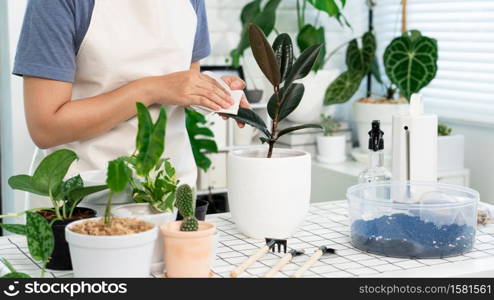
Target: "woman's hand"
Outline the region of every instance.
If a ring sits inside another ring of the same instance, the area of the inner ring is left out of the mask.
[[[217,110],[230,107],[233,103],[230,93],[224,89],[221,85],[212,78],[206,75],[202,74],[197,70],[191,68],[191,70],[173,73],[162,76],[153,77],[153,87],[151,91],[158,102],[164,105],[178,105],[183,106],[198,105],[210,108],[210,109]]]
[[[243,80],[236,76],[235,76],[226,75],[221,77],[230,88],[232,90],[241,90],[245,89],[245,83]],[[243,95],[240,103],[240,107],[251,109],[251,107],[245,96],[246,95]],[[245,124],[241,122],[237,122],[238,126],[242,129],[245,125]],[[226,120],[229,118],[224,116],[223,115],[223,119]]]

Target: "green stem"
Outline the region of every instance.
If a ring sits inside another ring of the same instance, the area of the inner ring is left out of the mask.
[[[43,278],[45,274],[46,268],[46,266],[47,262],[43,262],[43,265],[42,265],[40,277]]]
[[[57,219],[63,220],[63,219],[60,213],[60,206],[59,208],[58,203],[53,197],[51,189],[49,192],[50,201],[52,202]]]
[[[110,192],[107,204],[105,209],[104,222],[106,226],[110,227],[111,225],[111,210],[112,202],[113,192]]]
[[[44,210],[49,210],[52,208],[34,208],[30,209],[16,213],[9,213],[1,215],[0,214],[0,219],[12,217],[18,217],[25,214],[25,213],[30,212],[34,212]]]

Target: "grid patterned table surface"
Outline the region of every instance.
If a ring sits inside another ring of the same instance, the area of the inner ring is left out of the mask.
[[[348,209],[346,200],[313,204],[306,219],[296,234],[288,240],[288,249],[304,249],[307,254],[293,258],[291,263],[284,267],[277,277],[287,277],[296,271],[316,248],[323,245],[336,249],[337,253],[324,256],[305,273],[303,277],[363,277],[384,275],[388,272],[410,270],[463,261],[471,261],[494,256],[494,226],[480,227],[477,232],[477,240],[473,251],[460,256],[441,259],[409,259],[386,257],[363,252],[352,247],[350,243],[348,221]],[[214,277],[228,277],[230,272],[263,245],[264,241],[251,239],[241,234],[236,228],[229,213],[208,216],[208,221],[217,225],[219,233],[219,241],[216,262],[213,268]],[[18,271],[27,273],[35,277],[39,276],[40,265],[29,257],[25,238],[20,236],[0,237],[0,256],[9,260]],[[240,277],[260,277],[278,262],[283,253],[274,253],[270,252],[246,270]],[[73,273],[65,271],[55,271],[47,270],[46,277],[71,277]],[[0,264],[0,274],[5,271]],[[156,273],[155,277],[161,276]]]

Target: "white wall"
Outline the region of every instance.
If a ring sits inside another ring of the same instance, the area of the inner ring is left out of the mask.
[[[2,142],[1,141],[2,153],[2,188],[3,208],[4,212],[20,211],[24,206],[24,193],[17,191],[13,192],[6,186],[6,182],[9,177],[15,174],[27,173],[34,149],[34,145],[29,136],[26,125],[23,106],[22,79],[10,75],[16,47],[22,23],[25,8],[27,0],[2,0],[7,9],[8,17],[8,39],[9,51],[7,54],[8,66],[2,65],[2,82],[5,76],[10,76],[10,82],[6,83],[10,86],[10,99],[3,98],[1,102]],[[4,52],[7,49],[2,47]],[[2,97],[6,96],[2,92]]]

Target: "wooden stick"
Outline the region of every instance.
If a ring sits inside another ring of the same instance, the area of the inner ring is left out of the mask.
[[[293,274],[289,277],[295,278],[299,278],[316,262],[323,254],[323,252],[319,249],[314,252],[314,254],[299,268],[301,269],[298,270]]]
[[[258,259],[265,255],[269,250],[269,246],[263,246],[253,255],[251,256],[239,266],[230,273],[230,277],[235,278],[239,276],[242,273],[250,266],[255,263]]]
[[[292,254],[288,253],[280,259],[280,261],[261,277],[268,278],[272,277],[275,275],[287,264],[291,261],[292,257]]]
[[[402,11],[401,28],[401,32],[403,33],[407,31],[407,0],[402,0]]]

